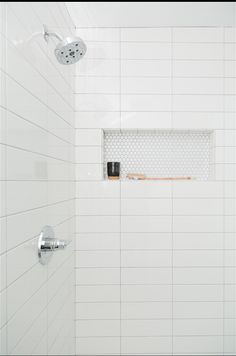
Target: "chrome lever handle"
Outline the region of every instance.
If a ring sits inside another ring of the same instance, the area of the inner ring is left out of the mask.
[[[69,243],[69,241],[63,240],[55,240],[54,246],[54,250],[62,250],[66,248],[66,247]]]
[[[64,250],[66,247],[70,242],[71,241],[62,240],[58,240],[54,238],[54,231],[52,227],[50,226],[45,226],[42,230],[39,236],[38,243],[38,256],[41,264],[45,265],[46,264],[47,264],[52,255],[53,252],[59,250]]]

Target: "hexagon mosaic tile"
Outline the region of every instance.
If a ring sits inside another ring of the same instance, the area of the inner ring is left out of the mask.
[[[212,151],[211,138],[211,132],[205,131],[129,131],[104,131],[104,173],[106,177],[106,163],[109,161],[121,162],[121,179],[126,179],[128,173],[139,173],[144,174],[148,177],[185,177],[189,176],[193,179],[202,180],[208,180],[210,176],[211,158]]]

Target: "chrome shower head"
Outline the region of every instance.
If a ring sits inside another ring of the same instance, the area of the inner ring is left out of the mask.
[[[86,51],[86,46],[84,42],[78,37],[68,37],[59,42],[54,52],[57,59],[61,64],[67,65],[75,63],[81,59],[85,55]]]
[[[59,41],[54,51],[56,57],[59,63],[66,65],[74,64],[75,63],[81,59],[85,55],[87,48],[85,44],[81,38],[72,36],[73,37],[68,37],[64,39],[61,38],[57,33],[49,32],[46,27],[45,25],[44,28],[44,37],[47,43],[48,41],[50,36],[52,36],[56,37]]]

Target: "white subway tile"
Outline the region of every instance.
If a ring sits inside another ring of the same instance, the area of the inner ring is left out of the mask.
[[[119,232],[120,230],[120,218],[117,216],[81,216],[77,217],[77,231],[80,233],[91,233],[110,232]]]
[[[235,261],[236,254],[236,250],[227,250],[227,252],[226,250],[224,254],[225,260],[225,266],[236,266],[236,259]]]
[[[174,233],[173,236],[173,248],[176,249],[207,249],[223,249],[224,238],[223,233]]]
[[[120,201],[117,199],[78,199],[77,204],[77,214],[82,215],[120,215]]]
[[[47,315],[46,311],[43,311],[37,318],[33,323],[30,328],[23,337],[17,345],[13,350],[14,354],[24,355],[28,355],[30,354],[32,355],[37,354],[37,350],[39,352],[38,344],[40,343],[41,344],[40,349],[40,354],[44,354],[47,353],[47,344],[45,338],[43,337],[42,336],[47,324]]]
[[[200,60],[202,61],[194,60],[174,60],[173,63],[173,76],[176,77],[209,77],[207,78],[214,77],[223,77],[224,75],[224,62],[219,60],[206,60],[208,61]],[[227,72],[230,73],[230,67]]]
[[[224,68],[225,76],[231,77],[235,77],[236,73],[236,64],[235,60],[225,60],[224,63]]]
[[[141,77],[130,77],[126,78],[121,78],[121,93],[124,94],[171,94],[171,78],[161,78]]]
[[[234,182],[225,182],[224,185],[224,189],[225,189],[224,193],[224,197],[227,198],[235,198],[236,188],[236,183]]]
[[[170,111],[171,109],[171,96],[169,95],[139,95],[135,95],[129,94],[131,95],[122,95],[121,98],[121,110],[124,111],[133,111],[131,112],[138,111]]]
[[[171,337],[163,337],[159,336],[161,337],[123,337],[122,340],[121,344],[121,348],[124,354],[127,355],[132,354],[130,355],[144,354],[142,355],[149,354],[161,354],[159,355],[167,354],[167,355],[171,353]]]
[[[231,285],[233,284],[229,285],[225,285],[224,294],[224,299],[226,302],[229,301],[235,301],[236,299],[236,286],[235,284]]]
[[[76,263],[77,268],[102,267],[119,267],[120,263],[120,255],[119,251],[77,251],[76,253],[77,265]]]
[[[110,267],[115,263],[113,262],[109,264],[109,268],[102,268],[98,265],[99,269],[95,267],[90,269],[91,265],[89,265],[89,268],[83,267],[83,263],[81,268],[76,272],[76,285],[98,285],[102,284],[106,285],[110,284],[112,285],[116,284],[120,284],[120,268],[118,267]],[[105,253],[101,253],[97,255],[100,256],[105,256],[104,260],[107,259]],[[100,261],[99,264],[100,265],[103,263],[100,263],[105,261]],[[78,258],[80,258],[81,254],[79,254]],[[113,254],[110,255],[114,258]],[[91,253],[87,255],[90,256]]]
[[[223,350],[223,337],[217,336],[184,336],[180,337],[174,337],[173,342],[174,352],[178,354],[214,354],[222,354]]]
[[[171,267],[155,268],[149,266],[153,263],[146,262],[145,268],[140,267],[141,263],[137,262],[132,269],[126,262],[127,269],[124,265],[124,252],[121,257],[123,257],[121,273],[121,283],[130,285],[135,284],[172,284],[172,271]],[[167,254],[167,260],[170,258]],[[126,258],[127,261],[130,262],[128,258]],[[166,254],[164,251],[164,257]],[[131,264],[134,264],[133,260]],[[162,264],[166,266],[166,263]],[[159,263],[157,261],[156,265]],[[162,251],[158,253],[160,254]],[[147,254],[144,255],[147,256]],[[158,256],[158,254],[155,255]]]
[[[96,233],[88,234],[90,233],[87,233],[83,234],[78,234],[76,238],[76,249],[79,250],[118,250],[120,247],[120,234],[118,233]]]
[[[33,266],[35,267],[38,262],[38,256],[33,253],[35,246],[37,242],[36,239],[27,242],[11,250],[7,253],[7,276],[8,284],[10,284],[16,280],[30,270]],[[45,277],[43,272],[40,276],[41,277]],[[37,269],[35,270],[34,268],[34,274],[36,274]],[[21,260],[18,256],[22,256]],[[4,256],[3,254],[2,259]]]
[[[123,320],[121,323],[122,336],[126,337],[135,336],[142,336],[140,337],[146,336],[150,337],[155,336],[167,336],[171,335],[172,331],[172,324],[171,320]]]
[[[224,233],[225,248],[228,249],[235,249],[236,245],[236,241],[234,233]]]
[[[210,111],[215,112],[219,111],[223,111],[223,96],[215,95],[181,95],[173,95],[173,110],[176,111],[196,111],[194,112],[201,111],[206,111],[206,112]],[[228,106],[228,111],[230,111],[232,102],[231,104],[229,101]]]
[[[124,198],[171,198],[171,184],[168,182],[149,182],[142,181],[138,182],[121,182],[121,197]]]
[[[223,180],[234,180],[236,179],[236,175],[235,166],[234,164],[215,164],[215,179],[218,180],[222,181]]]
[[[224,90],[225,94],[232,95],[236,93],[236,88],[235,86],[236,82],[236,78],[225,78],[225,88]]]
[[[222,215],[224,211],[223,208],[223,199],[197,199],[191,198],[193,199],[174,199],[173,204],[173,214],[176,215]]]
[[[172,247],[172,237],[171,233],[122,233],[121,236],[121,248],[125,250],[130,250],[128,249],[135,250],[141,250],[150,249],[148,250],[157,249],[171,249]]]
[[[86,58],[89,59],[116,59],[120,58],[119,43],[112,42],[98,41],[90,41],[87,49]]]
[[[104,198],[102,199],[109,198],[119,198],[120,196],[120,182],[102,181],[100,182],[81,182],[77,183],[77,196],[80,198]]]
[[[224,322],[224,326],[225,334],[227,335],[231,335],[231,336],[235,335],[236,331],[236,320],[234,319],[225,319]]]
[[[172,313],[171,302],[143,302],[139,303],[122,303],[121,308],[122,315],[122,319],[153,319],[170,318],[172,317]]]
[[[236,42],[236,35],[235,28],[233,27],[229,27],[224,29],[225,37],[225,41],[228,42]]]
[[[48,200],[47,199],[47,182],[30,182],[24,181],[20,182],[8,181],[7,184],[7,193],[8,199],[7,214],[11,214],[24,211],[24,210],[28,210],[42,206],[47,204]],[[24,193],[27,192],[27,195]]]
[[[173,48],[173,58],[176,59],[187,60],[191,59],[196,60],[223,60],[223,53],[224,55],[223,49],[223,45],[218,43],[174,43]]]
[[[76,323],[76,336],[79,337],[106,337],[119,336],[120,328],[120,321],[118,320],[78,320]]]
[[[120,302],[120,286],[113,286],[106,285],[104,286],[76,286],[76,302]]]
[[[172,209],[171,200],[169,199],[122,199],[121,202],[121,215],[171,215],[172,213]]]
[[[118,76],[120,71],[119,60],[115,59],[97,59],[93,58],[89,59],[85,56],[82,61],[77,62],[76,67],[76,75],[81,76]]]
[[[75,124],[76,128],[85,129],[83,128],[91,129],[96,128],[94,129],[98,129],[105,128],[103,129],[116,128],[120,128],[120,113],[118,112],[110,112],[106,111],[102,112],[98,112],[97,113],[96,108],[94,112],[76,112],[75,115]]]
[[[214,140],[215,146],[236,146],[236,132],[233,130],[215,130],[214,135]]]
[[[222,319],[207,319],[193,320],[187,319],[189,320],[174,320],[173,323],[173,332],[175,336],[190,335],[197,336],[197,335],[201,336],[220,335],[222,331],[223,326],[223,322]]]
[[[202,318],[219,318],[219,319],[223,317],[223,301],[215,302],[213,303],[212,301],[206,302],[178,302],[174,301],[173,306],[173,317],[178,319],[179,318],[191,319]]]
[[[123,285],[121,288],[121,294],[122,302],[149,302],[153,301],[157,302],[159,301],[163,302],[167,302],[171,301],[171,294],[172,296],[171,286],[163,285],[147,285],[143,286],[135,285]]]
[[[37,317],[43,310],[47,304],[46,295],[46,284],[44,287],[39,289],[28,301],[28,302],[24,304],[22,308],[17,311],[17,312],[8,324],[8,352],[12,352],[14,348],[21,339]],[[17,293],[15,291],[15,299],[19,292],[19,288]],[[37,305],[37,308],[34,307]]]
[[[171,75],[171,60],[169,59],[163,60],[147,59],[139,60],[133,59],[127,60],[121,59],[121,76],[128,77],[139,77],[143,76],[147,77],[164,76],[170,77]]]
[[[198,27],[192,28],[185,28],[182,27],[178,28],[174,28],[173,31],[173,41],[176,42],[223,42],[223,29],[221,28],[196,28]]]
[[[101,146],[80,146],[76,147],[75,157],[76,159],[76,163],[80,163],[81,164],[86,163],[84,164],[90,163],[101,164],[102,162],[102,150]]]
[[[234,265],[235,263],[234,260],[231,267],[225,267],[225,283],[228,284],[235,284],[236,280],[236,267]],[[232,253],[230,257],[232,257],[233,253]],[[234,255],[233,257],[235,257]]]
[[[228,318],[235,318],[236,314],[236,309],[235,307],[236,305],[234,301],[229,302],[228,300],[228,302],[224,302],[225,317]]]
[[[227,93],[224,97],[224,108],[225,112],[235,112],[236,110],[236,95],[227,95]]]
[[[174,78],[173,81],[173,93],[176,94],[223,94],[224,90],[224,85],[223,87],[224,79],[222,78]],[[228,92],[230,89],[229,87]]]
[[[174,285],[173,290],[173,297],[175,301],[188,302],[202,302],[200,301],[208,302],[206,301],[216,302],[223,301],[223,286],[221,285]]]
[[[122,28],[121,31],[121,41],[136,42],[149,42],[153,41],[153,42],[157,41],[158,42],[171,42],[171,28]]]
[[[215,150],[215,160],[216,164],[234,164],[235,166],[236,160],[236,148],[234,147],[216,147]]]
[[[188,250],[184,251],[174,251],[173,254],[173,265],[176,267],[182,266],[185,267],[199,267],[203,266],[210,267],[220,267],[224,265],[223,254],[221,250],[201,250],[195,251]]]
[[[174,182],[173,185],[173,197],[176,198],[223,198],[224,196],[223,188],[223,184],[220,182]]]
[[[99,77],[85,76],[87,77],[75,77],[75,93],[82,93],[80,94],[86,93],[95,94],[93,93],[102,94],[106,93],[111,94],[118,94],[120,90],[120,79],[117,77],[107,77],[103,76]]]
[[[111,354],[118,355],[120,354],[120,337],[87,337],[85,338],[76,338],[76,347],[79,352],[79,354],[84,355],[93,355],[97,354],[104,355],[108,355],[110,356]]]
[[[82,38],[86,41],[101,41],[105,42],[106,41],[111,42],[109,41],[115,42],[119,41],[119,29],[113,28],[76,28],[76,32],[78,36]]]
[[[120,317],[120,303],[112,303],[106,302],[108,303],[77,303],[76,306],[76,319],[119,319]]]
[[[103,164],[101,163],[98,164],[94,163],[90,163],[86,164],[76,164],[75,169],[76,167],[76,180],[81,181],[100,181],[102,180],[104,176],[103,171]]]
[[[124,232],[170,232],[171,230],[171,217],[169,216],[161,216],[163,217],[157,216],[122,216],[121,219],[121,231]]]
[[[232,125],[231,120],[227,120],[223,118],[221,113],[213,112],[215,113],[208,112],[204,113],[200,112],[186,112],[188,113],[181,111],[183,112],[173,112],[173,129],[204,129],[208,130],[219,129],[223,129],[225,124],[228,122],[229,125]]]
[[[223,216],[184,216],[174,216],[173,221],[173,228],[174,232],[214,232],[218,233],[223,232],[224,228],[224,221]]]
[[[121,58],[124,59],[170,59],[171,57],[171,44],[169,43],[150,43],[146,42],[142,43],[142,48],[140,48],[140,43],[132,42],[124,42],[122,43],[121,44]]]
[[[134,128],[137,129],[170,129],[171,127],[171,113],[167,112],[160,112],[158,113],[145,111],[147,112],[137,112],[133,111],[135,112],[122,112],[121,115],[121,128],[126,129]]]
[[[147,251],[144,250],[140,251],[122,251],[121,254],[121,266],[124,267],[170,267],[172,263],[172,254],[168,251]]]
[[[102,143],[103,131],[100,129],[78,129],[74,132],[76,133],[75,140],[75,142],[77,146],[100,146]]]
[[[119,95],[113,94],[76,94],[75,97],[75,107],[77,112],[84,111],[92,112],[97,111],[109,111],[107,112],[117,111],[120,109],[119,100]]]
[[[226,43],[224,46],[224,51],[225,49],[224,55],[224,59],[227,60],[235,60],[236,58],[235,52],[236,50],[236,44],[234,43]]]

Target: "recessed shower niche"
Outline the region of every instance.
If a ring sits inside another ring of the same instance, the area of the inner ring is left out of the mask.
[[[212,142],[213,132],[205,130],[198,131],[190,130],[117,130],[104,130],[104,176],[107,177],[106,168],[107,162],[121,162],[120,179],[127,179],[127,174],[143,174],[148,178],[185,178],[204,181],[212,179],[213,161],[213,146]]]

